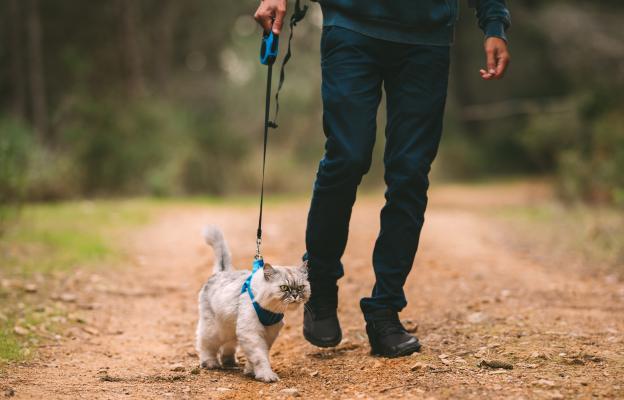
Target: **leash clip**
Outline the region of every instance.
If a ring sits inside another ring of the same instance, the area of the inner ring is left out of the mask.
[[[262,240],[261,238],[257,238],[256,241],[256,253],[254,259],[257,260],[262,260],[263,258],[261,252],[261,248]]]

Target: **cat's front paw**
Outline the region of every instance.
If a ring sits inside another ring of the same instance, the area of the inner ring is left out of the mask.
[[[267,371],[256,372],[255,375],[255,379],[256,379],[260,381],[268,383],[275,382],[279,381],[279,378],[277,374],[271,370],[267,370]]]

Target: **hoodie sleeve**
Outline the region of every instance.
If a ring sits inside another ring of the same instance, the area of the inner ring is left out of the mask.
[[[506,41],[507,39],[505,31],[508,29],[511,24],[509,9],[508,11],[505,0],[476,0],[476,13],[478,20],[479,27],[483,30],[485,37],[498,37]]]

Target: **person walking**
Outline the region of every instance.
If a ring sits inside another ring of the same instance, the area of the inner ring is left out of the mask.
[[[430,167],[438,151],[447,92],[451,46],[454,36],[459,4],[456,0],[319,0],[323,15],[321,46],[323,128],[326,139],[324,156],[320,162],[314,185],[306,231],[306,251],[312,295],[305,308],[303,334],[309,342],[320,347],[332,347],[340,343],[342,334],[337,314],[338,294],[337,282],[344,274],[341,260],[347,241],[350,218],[359,183],[370,168],[376,133],[376,116],[384,88],[386,96],[387,123],[385,129],[386,143],[384,155],[385,204],[381,211],[381,228],[375,244],[372,259],[376,280],[371,295],[360,300],[372,354],[388,357],[406,356],[420,350],[420,342],[402,326],[398,314],[407,304],[403,288],[414,261],[426,209]],[[480,71],[481,79],[490,80],[502,78],[510,60],[505,32],[510,25],[510,15],[504,0],[476,0],[474,5],[479,26],[485,34],[486,67]],[[286,14],[287,0],[263,0],[254,16],[263,29],[279,34]]]

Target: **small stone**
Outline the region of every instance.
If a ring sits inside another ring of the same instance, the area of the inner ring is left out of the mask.
[[[487,320],[487,316],[485,313],[481,312],[476,312],[469,315],[468,314],[467,320],[469,323],[476,324],[483,322]]]
[[[414,364],[410,367],[411,372],[412,371],[422,371],[427,369],[428,367],[428,365],[422,362],[418,362]]]
[[[216,391],[221,392],[227,392],[232,390],[232,389],[224,387],[220,387],[216,388]]]
[[[568,359],[566,361],[567,364],[572,365],[584,365],[585,363],[584,361],[579,358],[575,357],[574,358]]]
[[[539,386],[549,388],[554,387],[556,386],[555,382],[550,380],[544,379],[540,379],[532,383],[536,386]]]
[[[300,393],[298,389],[294,388],[285,388],[280,391],[281,393],[289,396],[298,397],[300,396]]]
[[[8,387],[4,389],[4,396],[8,398],[8,397],[12,397],[15,396],[15,390],[13,388],[9,387]]]
[[[314,371],[310,373],[311,378],[312,377],[315,377],[319,375],[319,372],[318,371]]]
[[[87,333],[91,335],[95,336],[99,335],[99,331],[93,327],[85,326],[86,327],[82,327],[82,330]]]
[[[29,283],[25,285],[24,286],[24,291],[28,293],[36,293],[38,289],[37,285],[33,283]]]
[[[530,369],[534,369],[538,367],[538,364],[526,363],[518,363],[516,364],[518,367]]]
[[[61,301],[70,303],[75,302],[77,298],[75,294],[69,293],[64,293],[60,295],[59,298]]]
[[[25,336],[29,334],[30,332],[29,330],[23,327],[19,326],[15,326],[13,330],[15,334],[19,335],[20,336]]]
[[[175,364],[171,366],[170,370],[174,372],[183,372],[185,369],[183,365],[181,364]]]
[[[194,367],[196,368],[191,369],[190,373],[193,375],[199,375],[201,370],[200,369],[199,367]]]
[[[594,355],[586,354],[583,357],[583,359],[587,361],[594,362],[598,363],[604,361],[604,358]]]
[[[408,333],[416,333],[418,329],[419,326],[418,323],[410,319],[409,319],[402,321],[402,322],[405,328]]]

